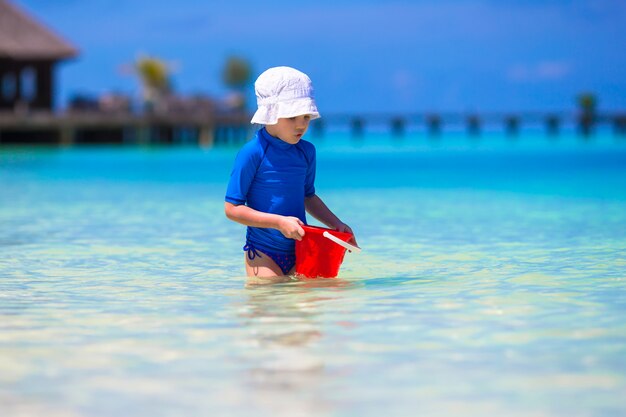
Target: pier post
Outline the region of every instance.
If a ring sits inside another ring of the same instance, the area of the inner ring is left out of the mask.
[[[75,131],[70,126],[64,125],[65,126],[61,126],[59,133],[60,133],[60,145],[63,146],[69,146],[73,145],[75,137]]]
[[[511,137],[517,137],[519,133],[519,117],[512,115],[510,115],[505,118],[505,127],[507,135]]]
[[[137,144],[144,145],[146,145],[150,143],[150,126],[146,125],[141,125],[136,128],[135,133],[136,140]]]
[[[581,114],[578,119],[579,129],[579,133],[586,138],[592,135],[595,122],[595,116],[588,114]]]
[[[615,135],[623,136],[626,135],[626,114],[622,115],[619,115],[615,116],[613,120],[614,130]]]
[[[199,128],[199,136],[198,140],[199,144],[202,148],[210,148],[213,146],[215,138],[213,126],[204,125]]]
[[[403,118],[399,117],[396,117],[391,120],[391,129],[392,135],[396,137],[400,137],[404,136],[405,132],[405,122]]]
[[[471,136],[479,136],[480,134],[480,120],[478,116],[476,115],[471,115],[467,117],[467,124],[468,134]]]
[[[359,117],[354,117],[351,122],[352,134],[353,137],[357,137],[359,138],[363,136],[364,132],[364,123],[363,119]]]
[[[578,123],[579,133],[586,138],[592,135],[597,119],[597,100],[596,95],[590,92],[585,92],[578,95],[577,99],[579,108],[578,119]]]
[[[432,115],[428,115],[426,118],[426,122],[428,131],[431,136],[439,136],[441,132],[441,127],[442,123],[441,118],[439,115],[433,114]]]
[[[239,125],[238,130],[239,135],[238,138],[238,142],[241,143],[246,142],[246,141],[248,138],[248,126],[246,125]]]
[[[545,118],[546,130],[548,136],[556,136],[559,134],[560,122],[559,118],[555,115],[550,115]]]

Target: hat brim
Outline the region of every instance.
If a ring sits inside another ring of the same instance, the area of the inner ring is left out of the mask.
[[[277,123],[279,118],[289,118],[303,115],[307,115],[311,116],[311,120],[320,118],[320,115],[316,106],[315,101],[311,98],[300,98],[295,100],[285,101],[259,106],[251,120],[251,124],[273,125]]]

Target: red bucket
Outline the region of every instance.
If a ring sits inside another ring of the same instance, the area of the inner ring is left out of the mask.
[[[353,236],[352,234],[314,226],[302,226],[305,232],[305,236],[300,241],[296,241],[295,249],[296,253],[296,274],[302,276],[309,278],[315,278],[319,277],[328,278],[333,278],[337,276],[345,255],[346,250],[343,246],[324,236],[325,231],[344,242],[348,242]]]

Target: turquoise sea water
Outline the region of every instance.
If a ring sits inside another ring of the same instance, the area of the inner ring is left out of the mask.
[[[243,276],[243,227],[224,219],[223,193],[236,149],[154,148],[0,148],[0,416],[381,416],[623,416],[626,412],[626,140],[603,135],[587,141],[569,135],[553,140],[529,134],[510,140],[494,134],[475,139],[451,135],[433,141],[420,136],[397,139],[374,133],[356,142],[337,133],[314,141],[318,148],[318,195],[356,231],[362,254],[348,254],[338,279],[297,281],[267,286],[249,286]]]

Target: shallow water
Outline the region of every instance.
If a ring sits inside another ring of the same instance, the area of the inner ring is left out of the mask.
[[[318,140],[318,194],[356,231],[363,253],[347,255],[339,279],[298,281],[268,286],[246,286],[241,248],[245,229],[223,217],[223,192],[236,149],[144,148],[0,149],[0,407],[3,416],[165,416],[198,415],[287,416],[400,415],[477,416],[620,416],[626,414],[626,141],[604,136],[587,141],[567,136],[554,140],[528,134],[513,141],[494,135],[475,140],[451,136],[430,142],[418,136],[399,140],[374,134],[355,142],[338,134]]]

